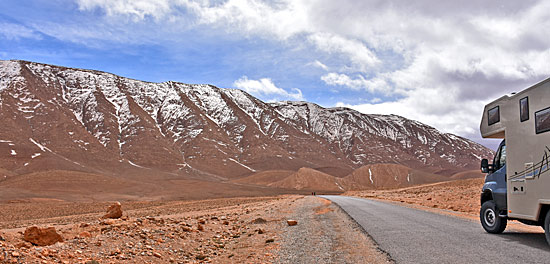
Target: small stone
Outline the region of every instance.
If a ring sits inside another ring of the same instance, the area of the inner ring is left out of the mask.
[[[204,225],[206,223],[205,219],[199,219],[198,221],[199,223]]]
[[[15,251],[10,254],[14,257],[19,257],[20,255],[20,253],[19,253]]]
[[[102,223],[100,224],[105,225],[112,225],[116,223],[116,220],[114,219],[106,219],[100,222]]]
[[[262,229],[260,228],[257,230],[258,234],[263,234],[266,232]]]
[[[34,226],[29,227],[25,230],[23,240],[24,240],[38,246],[45,246],[52,245],[58,242],[63,242],[63,238],[57,233],[54,227],[41,228]]]
[[[109,218],[113,219],[117,219],[122,217],[122,213],[121,204],[120,202],[117,202],[108,207],[107,212],[102,218],[106,219]]]
[[[294,226],[298,224],[299,223],[295,220],[287,220],[287,224],[290,226]]]
[[[154,252],[153,255],[154,256],[158,258],[162,258],[162,255],[160,253],[156,252]]]
[[[268,239],[267,238],[266,243],[273,243],[275,240],[272,238]]]
[[[79,236],[81,238],[91,238],[92,236],[88,231],[84,231],[80,233]]]
[[[262,218],[261,218],[257,218],[255,219],[250,223],[255,224],[264,224],[268,222],[264,219]]]
[[[206,259],[206,256],[202,254],[200,254],[196,256],[197,261],[198,260],[202,260]]]
[[[225,220],[224,222],[223,220],[223,225],[229,225],[229,221]]]
[[[31,248],[32,246],[33,245],[27,242],[21,242],[19,243],[18,243],[14,246],[17,248]]]
[[[204,231],[204,227],[200,224],[198,224],[197,229],[197,230],[202,231]]]

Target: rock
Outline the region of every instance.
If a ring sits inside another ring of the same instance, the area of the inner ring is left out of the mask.
[[[54,227],[41,228],[34,226],[29,227],[25,230],[23,240],[32,243],[33,245],[44,246],[52,245],[58,242],[63,242],[63,238],[57,233]]]
[[[80,233],[79,236],[81,238],[91,238],[92,236],[89,232],[85,231],[84,231]]]
[[[274,241],[274,239],[272,238],[268,239],[267,238],[266,243],[273,243]]]
[[[105,225],[113,225],[117,222],[116,221],[115,219],[104,219],[106,220],[102,220],[100,224]]]
[[[290,226],[294,226],[298,224],[299,223],[295,220],[287,220],[287,224]]]
[[[262,229],[260,228],[257,230],[258,234],[263,234],[266,232]]]
[[[197,230],[202,231],[204,231],[204,229],[203,225],[199,224],[198,223]]]
[[[33,245],[27,242],[20,242],[16,244],[15,247],[18,248],[31,248],[32,246]]]
[[[153,252],[153,256],[157,257],[158,258],[162,258],[162,255],[161,254],[157,252]]]
[[[223,220],[223,225],[229,225],[229,221],[225,220],[224,222]]]
[[[252,221],[250,222],[253,224],[264,224],[268,222],[264,219],[262,218],[257,218]]]
[[[11,253],[12,257],[16,257],[16,258],[20,256],[21,255],[17,252],[15,251]]]
[[[122,217],[122,213],[121,204],[120,202],[117,202],[108,207],[107,212],[102,218],[106,219],[109,218],[113,219],[117,219]]]
[[[202,254],[200,254],[196,256],[197,261],[198,260],[202,260],[206,259],[206,256]]]
[[[205,219],[200,219],[197,221],[201,224],[205,224],[206,223]]]

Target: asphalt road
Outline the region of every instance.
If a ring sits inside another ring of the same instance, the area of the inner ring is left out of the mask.
[[[387,252],[396,263],[550,263],[550,248],[547,244],[543,233],[521,233],[506,231],[502,234],[498,235],[486,233],[478,222],[433,213],[401,206],[390,203],[352,197],[340,196],[321,196],[336,203],[367,231],[383,251]]]

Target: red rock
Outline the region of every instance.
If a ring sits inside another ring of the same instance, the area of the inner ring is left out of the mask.
[[[287,220],[287,224],[290,226],[294,226],[298,224],[299,223],[295,220]]]
[[[17,248],[31,248],[32,246],[33,245],[27,242],[21,242],[19,243],[18,243],[14,246]]]
[[[33,245],[44,246],[52,245],[58,242],[63,242],[63,238],[57,233],[54,227],[41,228],[34,226],[29,227],[25,230],[23,239],[28,242],[32,243]]]
[[[85,231],[84,231],[80,233],[79,236],[81,238],[91,238],[92,236],[89,232]]]
[[[108,207],[107,212],[102,218],[106,219],[107,218],[117,219],[122,217],[122,211],[120,202],[117,202]]]

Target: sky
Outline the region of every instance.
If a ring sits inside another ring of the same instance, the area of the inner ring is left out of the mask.
[[[208,83],[219,87],[242,89],[265,101],[304,100],[326,107],[344,106],[369,114],[397,114],[432,126],[442,131],[466,137],[494,149],[500,141],[481,139],[479,127],[484,105],[503,95],[522,90],[550,76],[550,1],[516,0],[455,1],[333,0],[78,0],[1,0],[0,5],[0,60],[18,59],[72,67],[100,70],[131,78],[153,82],[176,81],[187,83]]]

